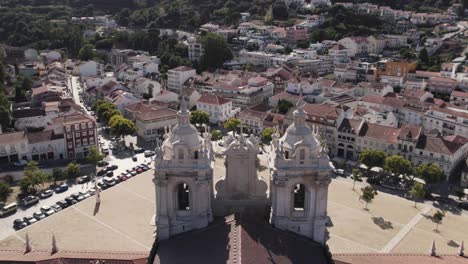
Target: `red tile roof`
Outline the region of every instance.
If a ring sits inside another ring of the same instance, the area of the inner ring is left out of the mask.
[[[188,71],[193,70],[192,68],[185,66],[181,66],[177,67],[173,69],[170,70],[173,71],[180,71],[180,72],[184,71]]]
[[[452,91],[451,96],[458,97],[468,98],[468,92],[456,91]]]
[[[371,138],[390,143],[397,143],[398,141],[398,136],[400,132],[400,129],[391,127],[388,127],[380,125],[374,124],[364,123],[362,127],[359,132],[359,136],[362,137],[366,137]]]
[[[422,135],[419,139],[416,148],[425,150],[430,152],[437,153],[441,153],[447,155],[452,155],[456,153],[461,147],[468,142],[468,139],[460,136],[458,137],[453,137],[443,138],[439,135],[435,136],[426,135]]]
[[[198,103],[201,103],[215,105],[223,105],[227,103],[231,102],[231,101],[220,96],[212,94],[203,94],[198,101]]]
[[[425,255],[421,254],[385,254],[372,253],[368,254],[334,254],[333,259],[336,264],[402,264],[459,264],[466,264],[468,261],[466,257],[462,257],[454,255],[442,255],[435,257],[430,256],[429,254]]]

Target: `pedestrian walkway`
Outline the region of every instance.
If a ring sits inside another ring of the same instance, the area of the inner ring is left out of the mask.
[[[396,246],[397,246],[400,241],[404,239],[407,234],[420,222],[427,213],[429,213],[432,208],[432,206],[431,205],[427,205],[423,210],[414,217],[396,234],[385,246],[380,252],[383,253],[388,253]]]

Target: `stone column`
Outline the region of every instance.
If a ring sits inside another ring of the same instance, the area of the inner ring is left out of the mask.
[[[168,187],[167,180],[158,178],[156,175],[153,181],[155,185],[156,195],[156,210],[155,221],[157,233],[158,238],[162,240],[166,239],[170,237],[170,229],[169,224],[168,207],[167,203],[168,201],[167,196],[168,194],[167,189]]]
[[[313,238],[317,243],[325,244],[326,234],[327,211],[328,191],[328,186],[331,180],[327,179],[320,179],[316,181],[317,193],[316,206],[314,224],[314,231]]]

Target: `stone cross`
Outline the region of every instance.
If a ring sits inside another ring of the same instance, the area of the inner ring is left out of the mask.
[[[25,254],[31,252],[32,248],[31,247],[29,235],[30,234],[26,233],[25,242]]]
[[[459,249],[459,256],[462,256],[463,258],[464,254],[464,241],[462,241],[460,246]]]
[[[58,249],[55,236],[53,233],[52,238],[52,245],[51,254],[54,254],[58,252]]]
[[[435,240],[433,240],[430,251],[430,255],[432,256],[436,256],[436,253]]]

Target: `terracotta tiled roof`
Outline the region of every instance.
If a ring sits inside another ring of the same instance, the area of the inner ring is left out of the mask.
[[[398,141],[398,136],[400,132],[399,128],[388,127],[380,125],[374,124],[364,123],[359,132],[359,137],[364,137],[371,138],[391,143],[397,143]]]
[[[468,98],[468,92],[456,91],[452,91],[451,96],[458,97]]]
[[[414,140],[418,139],[421,133],[422,129],[422,127],[414,125],[406,124],[401,126],[399,133],[398,138],[402,140]]]
[[[439,153],[447,155],[452,155],[459,150],[462,146],[468,142],[468,139],[462,137],[458,138],[443,138],[437,134],[437,136],[421,135],[416,146],[417,149],[422,149],[431,152],[435,153]]]
[[[214,264],[225,263],[232,264],[236,263],[255,264],[265,264],[269,263],[284,264],[311,264],[326,264],[328,260],[324,247],[317,243],[292,233],[273,228],[268,224],[261,220],[245,219],[244,216],[240,219],[229,216],[223,221],[216,221],[206,228],[186,233],[160,242],[156,258],[154,264],[171,263],[195,263]]]
[[[421,254],[376,254],[334,254],[333,257],[335,264],[399,264],[467,264],[467,258],[454,255],[442,255],[435,257],[430,256],[429,254],[425,255]]]
[[[353,134],[357,134],[359,129],[359,127],[362,121],[360,120],[349,119],[345,118],[341,123],[338,129],[338,131],[343,131],[350,130],[350,128],[353,132]]]
[[[423,95],[427,93],[426,91],[419,89],[406,89],[400,94],[407,97],[414,97],[419,98],[423,96]]]
[[[0,134],[0,144],[3,144],[14,143],[18,141],[26,138],[26,133],[23,131],[19,131],[21,132],[16,132],[6,133]]]
[[[384,97],[376,96],[365,96],[361,98],[361,101],[369,103],[380,104],[382,104],[385,98]]]
[[[173,69],[170,70],[173,71],[180,71],[180,72],[184,71],[188,71],[193,70],[192,68],[185,66],[181,66],[177,67]]]
[[[56,254],[51,254],[50,250],[42,250],[34,249],[30,252],[25,254],[23,249],[0,249],[0,263],[10,264],[13,263],[27,263],[50,264],[78,264],[89,263],[96,260],[105,261],[105,263],[120,264],[145,264],[149,253],[147,252],[113,252],[91,251],[74,251],[60,250]]]
[[[245,109],[239,113],[239,117],[248,118],[255,118],[263,120],[268,114],[269,113],[258,111],[257,111],[249,109]]]
[[[338,117],[340,109],[335,106],[336,105],[328,104],[311,104],[307,103],[303,106],[303,110],[308,114],[310,120],[311,116],[314,116],[335,119]]]
[[[32,144],[42,142],[47,142],[51,140],[59,139],[63,138],[63,134],[61,135],[55,135],[53,131],[54,130],[44,130],[46,131],[35,132],[31,132],[27,134],[28,140],[29,143]]]
[[[231,102],[231,101],[220,96],[212,94],[203,94],[198,101],[198,103],[201,103],[215,105],[222,105]]]

